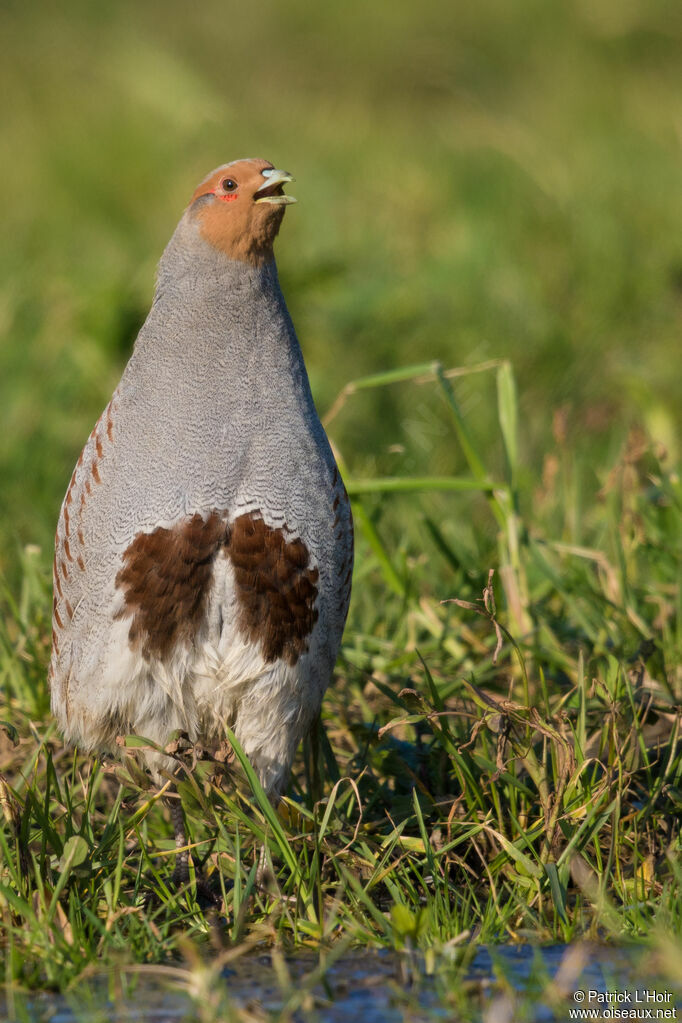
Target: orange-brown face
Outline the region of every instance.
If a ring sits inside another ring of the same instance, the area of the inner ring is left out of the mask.
[[[283,217],[285,206],[297,200],[283,194],[283,183],[293,180],[290,174],[275,168],[267,161],[259,159],[245,159],[226,164],[211,173],[197,188],[190,203],[190,214],[198,220],[200,233],[205,240],[232,259],[258,265],[273,259],[272,247]]]

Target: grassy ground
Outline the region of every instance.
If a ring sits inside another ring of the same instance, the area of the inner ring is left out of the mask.
[[[423,520],[433,539],[429,554],[399,556],[383,540],[381,501],[404,502],[408,514],[415,498],[392,479],[349,480],[360,537],[355,599],[336,683],[325,701],[323,724],[300,755],[289,795],[275,813],[238,748],[229,762],[177,742],[173,747],[188,770],[180,788],[189,818],[193,861],[220,900],[219,911],[207,909],[194,882],[180,896],[169,887],[173,845],[168,814],[134,761],[138,740],[128,738],[121,763],[93,764],[63,749],[47,714],[48,586],[44,558],[27,549],[20,601],[7,603],[1,668],[5,691],[3,872],[4,962],[8,980],[25,988],[78,985],[97,967],[176,961],[210,949],[222,962],[265,941],[286,952],[303,947],[323,950],[323,962],[356,944],[425,952],[429,968],[450,966],[443,997],[456,1010],[459,979],[477,943],[505,940],[568,941],[584,938],[643,942],[671,965],[681,925],[679,812],[682,766],[679,739],[682,547],[679,528],[681,485],[642,436],[634,434],[610,473],[599,502],[588,510],[579,544],[556,538],[548,526],[572,489],[571,457],[558,426],[551,471],[534,497],[531,520],[514,510],[524,503],[515,487],[518,414],[512,370],[505,362],[494,369],[500,429],[509,460],[506,478],[493,478],[471,442],[450,380],[436,366],[430,386],[439,393],[470,468],[468,475],[420,479],[418,487],[478,491],[477,516],[489,515],[498,527],[498,551],[488,553],[496,572],[474,571],[432,518]],[[268,850],[265,886],[255,884],[259,850]],[[678,966],[666,983],[681,982]]]
[[[480,941],[604,939],[642,943],[670,985],[680,980],[680,721],[682,632],[679,436],[682,383],[674,368],[679,349],[682,212],[679,184],[680,7],[662,0],[459,5],[347,4],[312,15],[307,4],[263,2],[251,11],[208,3],[192,14],[171,1],[160,19],[138,4],[72,5],[69,16],[10,5],[3,8],[0,80],[12,100],[0,140],[0,211],[13,243],[0,251],[1,568],[6,580],[0,636],[1,907],[3,967],[9,989],[82,986],[96,966],[177,965],[208,1021],[225,992],[199,953],[212,950],[220,963],[264,940],[282,951],[313,947],[325,963],[349,944],[401,949],[408,965],[416,948],[443,977],[442,999],[456,1010],[468,957]],[[45,679],[49,631],[51,538],[61,498],[79,449],[117,380],[150,299],[154,264],[195,181],[222,160],[258,152],[293,170],[300,205],[288,212],[277,252],[283,284],[354,503],[358,542],[353,602],[336,681],[324,703],[323,727],[300,754],[288,798],[275,815],[242,766],[183,749],[193,859],[222,900],[226,924],[199,904],[194,884],[180,896],[168,889],[172,843],[168,814],[135,766],[132,740],[119,764],[93,764],[62,748],[49,716]],[[265,889],[255,885],[256,856],[265,843],[270,866]],[[308,988],[288,983],[282,966],[282,989],[291,1008]]]

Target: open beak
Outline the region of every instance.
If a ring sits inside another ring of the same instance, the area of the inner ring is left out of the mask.
[[[261,172],[266,181],[255,191],[255,203],[268,203],[274,205],[288,205],[296,202],[296,198],[283,194],[282,185],[295,179],[286,171],[274,168],[267,168]]]

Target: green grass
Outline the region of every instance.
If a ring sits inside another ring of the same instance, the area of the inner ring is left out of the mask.
[[[0,144],[0,212],[9,242],[0,253],[0,471],[4,496],[0,513],[0,566],[16,580],[16,551],[29,542],[49,549],[61,498],[78,451],[118,380],[136,332],[150,305],[155,265],[198,179],[224,159],[259,153],[292,170],[299,205],[288,211],[278,244],[280,273],[321,409],[327,409],[344,380],[433,359],[464,367],[501,357],[512,360],[519,384],[523,472],[539,476],[554,413],[561,410],[583,475],[576,484],[594,493],[596,468],[614,460],[627,426],[639,421],[678,458],[682,383],[674,368],[679,347],[682,216],[677,98],[682,88],[682,8],[673,0],[575,0],[486,0],[470,9],[461,3],[350,2],[312,12],[308,0],[238,8],[209,0],[197,12],[174,0],[157,10],[126,0],[102,6],[71,0],[67,9],[7,3],[0,12],[0,84],[8,102]],[[464,468],[423,394],[397,388],[363,395],[334,430],[357,475],[450,474]],[[491,447],[502,465],[494,414],[472,377],[460,398],[479,447]]]
[[[678,101],[682,75],[682,8],[671,0],[444,3],[345,4],[312,10],[307,0],[235,7],[212,0],[191,12],[175,0],[158,10],[125,0],[103,8],[73,0],[68,12],[7,4],[0,13],[0,85],[10,98],[0,138],[0,212],[10,243],[0,250],[0,572],[4,580],[0,630],[1,948],[6,990],[79,988],[102,966],[134,984],[133,968],[175,966],[207,1020],[225,996],[215,965],[265,942],[281,954],[306,947],[324,964],[348,945],[396,948],[409,968],[416,950],[443,980],[442,999],[455,999],[473,949],[482,941],[632,941],[649,950],[661,975],[679,986],[682,598],[679,351],[682,238]],[[288,212],[277,248],[282,283],[354,505],[358,548],[352,606],[335,683],[324,700],[323,727],[299,754],[288,798],[277,816],[239,768],[200,759],[183,783],[195,860],[223,898],[226,925],[201,908],[193,885],[180,896],[168,888],[173,848],[171,822],[126,748],[121,764],[94,764],[64,749],[51,721],[45,675],[49,649],[51,543],[61,498],[82,443],[114,388],[151,299],[154,266],[196,181],[224,159],[259,153],[294,172],[299,205]],[[292,1010],[314,983],[293,984],[278,959],[283,999]],[[272,867],[269,886],[255,885],[255,864],[264,844]]]

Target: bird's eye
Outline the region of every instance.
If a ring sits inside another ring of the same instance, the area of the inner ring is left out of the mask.
[[[222,181],[222,187],[225,192],[235,192],[238,186],[237,182],[230,178],[227,178]]]

